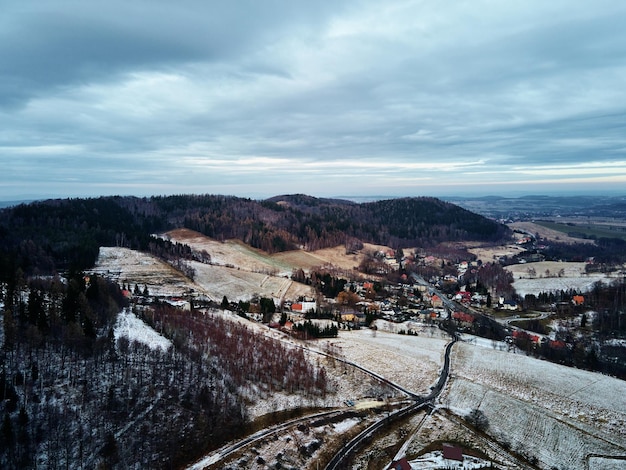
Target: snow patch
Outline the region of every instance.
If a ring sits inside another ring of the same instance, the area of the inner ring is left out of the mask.
[[[353,427],[359,424],[360,423],[360,419],[356,418],[351,418],[338,423],[333,424],[333,431],[339,434],[345,433],[346,432]]]
[[[412,469],[428,470],[449,469],[457,469],[468,470],[484,468],[489,468],[490,462],[475,457],[464,455],[463,458],[463,462],[444,459],[442,451],[436,451],[423,455],[419,458],[408,461]]]
[[[126,337],[131,341],[137,341],[142,343],[154,350],[159,349],[165,351],[172,346],[171,341],[159,334],[130,311],[124,310],[118,314],[117,321],[114,330],[114,336],[116,341],[121,337]]]

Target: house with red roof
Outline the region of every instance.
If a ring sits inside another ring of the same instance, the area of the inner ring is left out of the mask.
[[[443,301],[437,294],[433,294],[431,298],[431,303],[434,308],[439,308],[443,307]]]
[[[448,469],[449,468],[457,468],[458,461],[462,463],[464,459],[463,455],[462,448],[449,444],[443,443],[443,457]]]
[[[391,464],[388,468],[388,470],[411,470],[411,466],[405,457],[404,457],[400,459],[391,463]]]

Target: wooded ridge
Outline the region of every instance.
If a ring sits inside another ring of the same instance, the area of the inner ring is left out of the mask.
[[[15,206],[0,211],[0,270],[4,273],[13,272],[17,266],[27,272],[50,272],[71,267],[84,270],[94,264],[100,246],[121,246],[147,251],[156,242],[152,234],[183,227],[195,230],[218,240],[237,239],[270,253],[300,248],[314,250],[356,241],[387,245],[396,248],[414,246],[431,246],[441,242],[471,240],[497,241],[510,233],[505,226],[452,204],[430,197],[392,199],[359,204],[344,200],[316,198],[304,195],[284,195],[260,201],[232,196],[210,195],[178,195],[143,198],[114,196],[97,198],[50,200]],[[164,240],[161,250],[171,249]]]

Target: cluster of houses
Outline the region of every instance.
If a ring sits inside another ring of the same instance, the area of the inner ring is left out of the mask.
[[[487,296],[462,289],[451,295],[445,295],[434,289],[448,283],[456,283],[469,270],[479,269],[479,263],[472,261],[462,261],[457,265],[458,275],[449,274],[437,279],[431,279],[426,282],[414,282],[413,276],[401,275],[399,284],[387,284],[382,292],[372,280],[356,281],[347,284],[345,290],[349,300],[339,299],[302,298],[292,302],[286,302],[280,306],[282,311],[292,314],[294,319],[302,318],[312,312],[330,312],[335,319],[355,328],[366,323],[367,313],[372,313],[381,318],[397,323],[411,320],[436,323],[452,317],[462,326],[471,326],[477,319],[464,308],[455,306],[478,307],[485,305],[488,301]],[[375,254],[393,271],[412,263],[436,265],[442,261],[432,256],[420,257],[410,255],[406,256],[393,250],[388,249]],[[196,292],[180,297],[168,297],[158,299],[187,311],[193,307],[210,304],[210,299],[199,299]],[[132,292],[130,285],[124,285],[124,295],[134,298],[137,303],[149,303],[147,285],[141,290],[137,284]],[[515,310],[519,307],[515,302],[500,298],[498,305],[501,309]],[[250,317],[262,319],[262,315],[254,315],[256,311],[250,309]]]
[[[339,299],[303,298],[282,304],[280,310],[287,313],[295,320],[303,318],[311,312],[331,312],[333,318],[355,328],[365,324],[368,312],[386,320],[398,323],[410,320],[420,321],[434,324],[452,317],[462,326],[471,326],[477,319],[464,308],[455,306],[478,307],[485,305],[488,301],[487,296],[469,292],[462,289],[451,295],[438,293],[435,289],[449,283],[456,283],[469,270],[479,269],[479,263],[472,261],[462,261],[456,265],[458,273],[420,283],[403,273],[398,284],[387,284],[382,292],[372,280],[356,281],[347,284],[345,291],[350,294],[349,303]],[[412,254],[406,256],[391,249],[380,250],[375,256],[391,270],[397,270],[413,263],[423,265],[438,265],[442,261],[432,256],[419,257]],[[190,292],[189,295],[160,297],[159,301],[164,302],[184,310],[189,310],[193,307],[209,305],[211,300],[198,298],[198,293]],[[149,303],[155,299],[148,292],[148,287],[135,285],[133,290],[130,284],[124,284],[123,294],[139,303]],[[518,308],[514,301],[499,299],[499,308],[514,310]],[[259,314],[252,308],[249,312],[251,318],[264,320],[263,316]]]
[[[284,310],[292,314],[294,318],[322,310],[331,311],[334,318],[353,327],[358,327],[366,323],[367,312],[374,313],[377,317],[397,323],[411,320],[429,323],[435,323],[448,319],[450,315],[460,323],[467,326],[471,325],[476,319],[473,315],[452,308],[458,303],[466,306],[484,304],[487,297],[465,291],[458,291],[452,298],[456,303],[451,301],[427,286],[420,284],[410,284],[405,275],[403,284],[387,285],[384,292],[384,296],[374,295],[374,283],[370,281],[364,281],[354,282],[347,286],[345,290],[350,290],[354,302],[341,304],[337,299],[323,299],[324,305],[312,299],[303,299],[292,303],[288,302],[284,304]]]
[[[334,318],[355,328],[366,323],[366,313],[374,313],[380,318],[395,322],[402,322],[411,320],[436,323],[453,317],[461,327],[469,327],[477,320],[474,315],[467,313],[468,309],[463,307],[480,307],[488,304],[488,296],[462,289],[449,296],[439,293],[433,288],[437,283],[456,282],[469,270],[479,269],[479,263],[472,261],[462,261],[457,265],[458,276],[448,275],[449,279],[445,277],[429,280],[431,287],[425,283],[414,283],[405,273],[401,276],[399,284],[385,285],[384,297],[375,292],[375,283],[370,280],[352,282],[346,285],[346,291],[350,291],[355,296],[352,302],[340,303],[335,299],[301,299],[296,302],[284,304],[284,311],[290,312],[295,317],[320,310],[331,311]],[[376,256],[394,269],[417,260],[410,256],[399,259],[393,250],[379,251]],[[519,310],[516,302],[500,297],[495,307],[506,310]],[[437,259],[431,256],[418,259],[420,263],[437,263]],[[462,307],[456,308],[457,303]]]

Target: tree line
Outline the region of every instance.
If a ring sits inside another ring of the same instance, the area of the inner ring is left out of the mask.
[[[623,338],[626,333],[626,283],[622,277],[610,283],[596,282],[590,291],[582,293],[573,289],[552,291],[525,295],[524,302],[524,309],[550,310],[557,309],[557,317],[563,326],[557,329],[555,336],[557,341],[545,341],[535,345],[528,334],[519,334],[515,339],[516,345],[522,349],[555,362],[610,374],[623,379],[626,378],[626,350],[618,343],[611,341],[617,338]],[[516,325],[540,334],[546,334],[550,331],[543,322],[535,320],[518,321]],[[583,304],[576,304],[572,301],[575,296],[580,296],[583,300]]]

